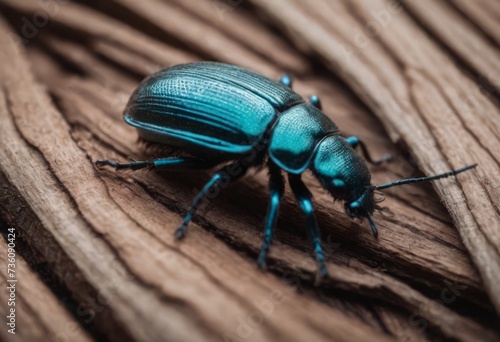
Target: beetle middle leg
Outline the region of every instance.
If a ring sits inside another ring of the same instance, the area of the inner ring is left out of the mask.
[[[264,232],[264,237],[261,249],[258,258],[258,264],[262,269],[266,269],[266,259],[271,241],[279,210],[280,202],[283,195],[285,186],[283,177],[281,173],[281,169],[273,162],[269,159],[269,192],[270,192],[268,209],[266,218],[266,222]]]
[[[295,175],[289,174],[288,177],[290,186],[302,211],[303,211],[306,216],[307,223],[314,252],[318,265],[320,276],[325,277],[329,275],[324,261],[324,255],[319,234],[318,226],[314,214],[314,209],[312,201],[312,195],[301,179],[300,175]]]
[[[388,161],[392,159],[392,157],[390,154],[386,154],[379,159],[373,160],[366,146],[362,140],[355,136],[351,136],[351,137],[346,138],[346,142],[354,149],[358,147],[358,145],[361,149],[364,156],[367,160],[369,162],[374,165],[379,165],[384,162]]]
[[[211,179],[207,182],[192,202],[191,206],[178,229],[175,231],[175,236],[178,240],[184,237],[186,229],[202,199],[213,189],[218,186],[225,183],[227,184],[232,181],[234,181],[244,176],[248,170],[249,166],[243,162],[238,160],[223,167],[213,175]]]

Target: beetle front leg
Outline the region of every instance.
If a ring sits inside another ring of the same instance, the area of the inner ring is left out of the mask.
[[[117,170],[129,169],[133,170],[137,170],[149,167],[160,169],[207,169],[213,167],[218,164],[218,162],[202,160],[203,159],[191,158],[188,157],[184,158],[171,157],[169,158],[164,158],[155,160],[147,161],[134,161],[130,163],[118,163],[113,161],[107,160],[98,160],[94,163],[100,167],[106,165],[113,167]]]
[[[312,195],[303,182],[300,177],[300,175],[296,175],[288,174],[289,182],[292,190],[301,209],[305,214],[313,248],[318,265],[320,277],[325,277],[329,275],[324,261],[324,255],[319,234],[318,226],[314,214],[314,209],[312,201]]]
[[[285,186],[283,177],[281,173],[281,169],[273,162],[269,159],[269,191],[270,193],[268,210],[267,212],[263,243],[258,258],[258,265],[263,269],[267,268],[266,259],[267,255],[272,239],[274,227],[275,227],[279,211],[280,202],[283,195]]]
[[[392,157],[390,154],[386,154],[379,159],[375,160],[372,159],[371,155],[370,155],[366,146],[362,140],[355,136],[351,136],[351,137],[346,138],[346,142],[354,149],[360,146],[361,149],[364,156],[367,160],[369,162],[374,165],[379,165],[384,162],[388,161],[392,159]]]
[[[234,181],[244,176],[248,169],[248,166],[243,165],[247,165],[236,160],[236,162],[229,164],[222,168],[213,175],[211,179],[207,182],[192,202],[191,206],[178,229],[176,230],[175,235],[176,239],[180,239],[184,237],[186,229],[202,199],[214,188],[218,186],[222,183],[229,184],[229,182]]]

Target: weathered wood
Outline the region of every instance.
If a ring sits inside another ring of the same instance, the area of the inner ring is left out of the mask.
[[[498,19],[500,16],[500,10],[495,2],[490,0],[480,0],[473,3],[466,0],[450,0],[450,3],[454,5],[457,9],[482,30],[482,32],[496,42],[497,46],[500,46],[500,24]]]
[[[491,87],[500,86],[500,51],[498,47],[490,43],[474,25],[455,11],[450,9],[450,3],[442,1],[423,0],[425,1],[402,1],[401,3],[420,21],[447,47],[453,51],[455,56],[462,59],[473,71],[476,82],[481,89],[482,93],[487,96],[499,91],[500,89],[491,89]],[[482,7],[476,3],[475,7]]]
[[[49,22],[58,24],[64,29],[68,29],[72,31],[76,37],[87,39],[100,39],[109,44],[114,44],[120,46],[126,46],[131,48],[133,52],[147,60],[155,59],[160,60],[166,65],[180,63],[192,59],[190,54],[177,48],[163,44],[159,44],[159,40],[132,29],[126,24],[98,12],[86,6],[75,3],[66,3],[62,4],[56,4],[57,11],[49,15]],[[37,13],[41,9],[38,2],[30,0],[21,2],[9,0],[3,0],[3,4],[13,7],[24,14],[30,14]],[[19,35],[21,41],[24,38]],[[29,44],[29,40],[25,43]]]
[[[210,1],[198,1],[198,2],[178,0],[174,0],[175,4],[184,8],[194,16],[188,18],[189,23],[197,21],[195,15],[201,17],[209,22],[212,27],[216,27],[220,33],[229,36],[235,43],[244,47],[244,52],[242,58],[247,59],[250,53],[254,53],[262,56],[267,60],[273,63],[274,68],[278,65],[295,76],[304,76],[311,72],[311,67],[302,54],[298,54],[287,42],[271,33],[268,27],[257,21],[238,8],[241,3],[235,2],[233,7],[227,4]],[[182,40],[178,24],[171,34]],[[215,58],[231,62],[231,60],[215,54]],[[191,33],[190,38],[196,42],[199,36]],[[251,64],[249,62],[248,67],[254,68],[259,64],[255,63]],[[171,1],[164,1],[169,7],[173,6]],[[213,45],[215,40],[210,37],[208,39]],[[209,53],[208,49],[204,49],[203,53]],[[214,44],[219,46],[226,46],[225,44]],[[199,48],[205,48],[198,43]],[[204,36],[207,37],[207,32],[204,32]]]
[[[197,190],[208,177],[208,173],[115,172],[95,169],[92,162],[103,157],[120,160],[145,158],[142,146],[136,143],[136,131],[122,122],[121,111],[139,79],[167,65],[207,58],[244,65],[274,78],[284,71],[298,75],[293,87],[301,94],[319,93],[326,112],[341,128],[344,135],[361,135],[375,155],[400,153],[373,115],[337,79],[306,54],[320,54],[329,68],[344,80],[384,122],[390,135],[411,143],[408,130],[400,132],[398,120],[383,117],[392,106],[426,110],[423,104],[401,102],[408,92],[404,65],[426,66],[428,55],[419,55],[416,48],[406,60],[390,36],[381,42],[373,38],[369,47],[354,52],[354,61],[333,60],[313,37],[303,36],[299,20],[285,23],[305,55],[268,28],[299,8],[309,18],[306,27],[315,33],[315,20],[329,28],[323,44],[353,45],[352,28],[361,25],[371,5],[358,1],[346,7],[340,3],[319,2],[313,9],[300,2],[279,6],[279,13],[266,9],[273,20],[266,23],[244,5],[227,5],[222,21],[211,0],[198,5],[183,1],[147,2],[117,1],[111,4],[92,0],[93,8],[70,2],[61,6],[49,25],[27,44],[28,58],[20,47],[0,51],[2,95],[0,141],[0,168],[6,194],[0,195],[0,216],[23,232],[25,241],[39,252],[40,262],[47,262],[55,278],[64,283],[75,299],[96,311],[92,330],[113,340],[378,340],[434,340],[437,336],[467,341],[500,339],[490,301],[448,214],[429,185],[411,186],[387,193],[385,203],[394,216],[374,215],[382,233],[376,242],[365,223],[352,222],[308,173],[303,177],[313,191],[332,278],[314,288],[315,265],[293,197],[287,191],[269,261],[270,272],[259,272],[255,265],[267,199],[267,176],[263,170],[226,189],[197,213],[186,240],[178,244],[171,237]],[[393,164],[371,169],[375,184],[417,174],[415,164],[401,156]],[[18,1],[4,0],[12,24],[23,23],[16,15],[29,17],[39,9],[37,0]],[[446,60],[438,45],[427,42],[421,29],[405,18],[399,30],[417,38],[436,60]],[[470,86],[470,82],[451,66],[446,66],[449,86]],[[446,134],[422,124],[422,136],[429,141]],[[481,74],[478,56],[460,57]],[[449,39],[437,26],[435,33],[442,45]],[[79,317],[82,328],[89,328],[86,317]],[[455,146],[432,153],[434,159]],[[442,100],[425,93],[434,105]],[[13,208],[28,215],[9,215]],[[477,36],[473,32],[467,41],[472,44]],[[48,100],[46,90],[55,101],[56,107]],[[449,43],[449,52],[461,53]],[[374,103],[378,91],[385,95]],[[90,304],[97,297],[103,305]],[[37,79],[30,74],[28,61]],[[424,25],[432,32],[432,22]]]
[[[92,341],[90,337],[61,305],[53,293],[45,286],[20,255],[14,253],[15,275],[15,283],[8,282],[9,278],[5,271],[8,260],[8,247],[6,240],[0,239],[0,262],[2,269],[0,276],[0,281],[3,305],[0,305],[0,313],[2,317],[8,317],[11,308],[15,309],[15,315],[16,325],[13,331],[15,334],[8,332],[5,326],[0,330],[0,336],[3,341],[43,341],[49,339],[56,341]],[[15,292],[14,306],[6,305],[10,292],[8,288],[10,284],[14,284]]]

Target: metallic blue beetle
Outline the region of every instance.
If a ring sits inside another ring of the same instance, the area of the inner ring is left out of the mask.
[[[183,238],[187,226],[201,200],[213,188],[242,177],[249,168],[267,163],[269,171],[269,183],[270,199],[265,226],[263,243],[258,259],[260,267],[266,268],[266,258],[285,185],[281,170],[287,172],[290,186],[301,209],[305,215],[321,277],[327,274],[318,228],[313,211],[312,195],[301,179],[301,174],[309,168],[324,187],[335,198],[345,201],[345,211],[351,218],[367,218],[376,238],[379,232],[370,216],[377,207],[373,195],[376,189],[452,176],[476,166],[470,166],[441,175],[403,180],[378,186],[372,186],[370,173],[365,162],[354,149],[359,146],[369,162],[377,164],[389,159],[388,154],[379,160],[372,160],[363,142],[356,137],[343,138],[335,124],[322,112],[319,97],[310,96],[310,104],[291,89],[291,77],[284,75],[278,82],[237,66],[212,62],[201,62],[174,66],[154,74],[144,80],[132,95],[124,113],[125,122],[137,128],[141,138],[150,143],[159,144],[182,153],[176,157],[172,156],[150,161],[138,161],[122,164],[107,160],[98,160],[97,165],[109,165],[119,169],[139,169],[149,167],[175,170],[184,169],[208,169],[220,164],[225,164],[206,184],[194,200],[180,227],[176,231],[176,238]]]

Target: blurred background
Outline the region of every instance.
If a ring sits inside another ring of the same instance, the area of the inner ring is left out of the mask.
[[[15,244],[16,277],[14,335],[10,331],[8,275],[2,270],[0,311],[4,321],[0,335],[6,341],[408,341],[494,341],[500,339],[498,315],[500,311],[500,118],[499,101],[500,69],[500,3],[495,0],[398,1],[376,0],[267,1],[263,0],[138,1],[0,0],[0,218],[4,239],[0,239],[0,260],[7,265],[10,242]],[[210,200],[197,212],[186,239],[179,243],[172,236],[198,190],[210,176],[210,172],[159,173],[153,172],[117,172],[94,169],[96,159],[108,158],[121,161],[145,158],[135,130],[123,122],[122,112],[133,90],[145,76],[172,65],[203,60],[219,61],[239,65],[277,80],[284,72],[294,77],[294,90],[305,97],[315,94],[321,97],[324,112],[336,123],[344,136],[356,135],[365,141],[374,157],[389,152],[396,158],[389,164],[370,168],[373,184],[447,171],[478,162],[479,167],[454,179],[387,190],[383,204],[389,210],[374,215],[381,235],[375,241],[367,222],[351,221],[308,171],[303,176],[314,197],[331,277],[315,287],[314,280],[316,267],[305,229],[305,221],[287,189],[269,258],[269,271],[263,272],[256,267],[268,197],[266,170],[257,170]],[[14,228],[15,242],[8,239]]]

